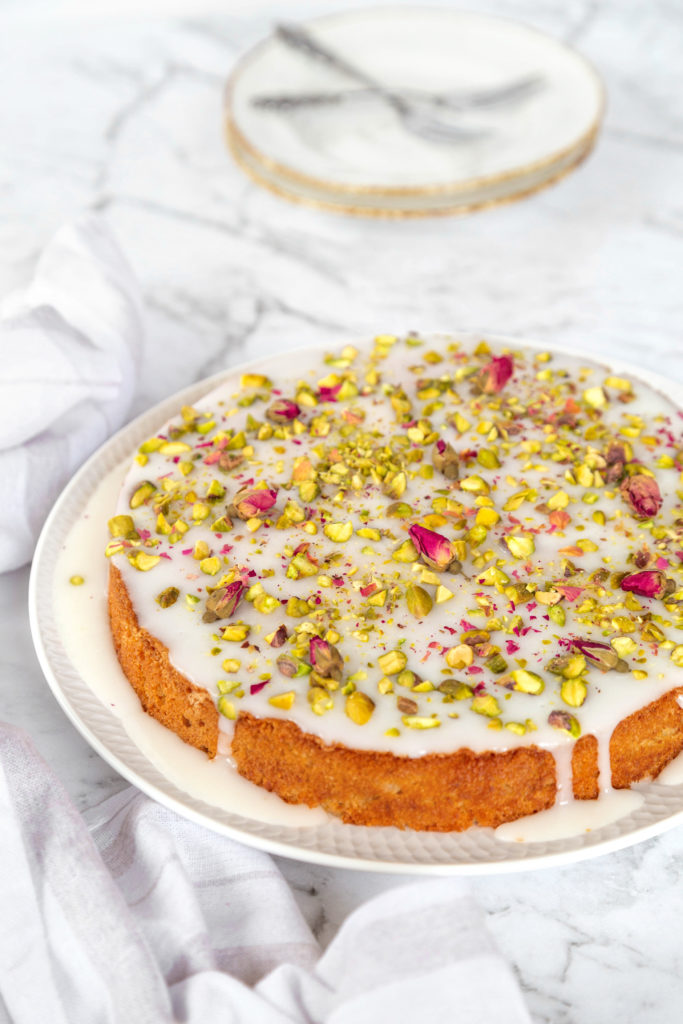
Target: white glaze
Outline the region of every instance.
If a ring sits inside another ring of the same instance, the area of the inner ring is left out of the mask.
[[[644,803],[644,797],[641,792],[626,790],[612,790],[607,793],[603,792],[598,800],[572,801],[568,804],[558,802],[554,807],[534,815],[527,816],[500,826],[495,831],[496,837],[506,843],[526,843],[566,839],[608,825],[622,817],[635,811]]]

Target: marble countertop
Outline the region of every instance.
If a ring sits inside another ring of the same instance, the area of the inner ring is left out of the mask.
[[[3,76],[2,216],[0,220],[0,295],[26,282],[43,245],[57,226],[87,208],[103,212],[141,280],[146,305],[147,335],[131,416],[190,382],[243,359],[306,344],[333,343],[378,332],[470,329],[525,336],[602,356],[616,355],[683,380],[683,294],[679,283],[683,248],[683,91],[681,10],[664,0],[609,2],[605,0],[489,0],[485,10],[518,18],[572,43],[596,64],[608,85],[609,105],[605,129],[594,154],[574,175],[527,201],[465,218],[390,222],[347,219],[292,206],[252,186],[229,160],[221,136],[222,85],[239,52],[266,33],[275,17],[302,18],[340,6],[325,2],[227,4],[153,3],[144,18],[129,4],[59,7],[32,0],[4,8],[0,47]],[[616,1020],[663,1024],[678,1019],[683,995],[683,943],[681,939],[683,826],[632,848],[569,867],[472,879],[468,884],[487,914],[490,930],[518,976],[535,1022],[603,1024]],[[80,808],[91,807],[126,784],[76,733],[48,691],[32,647],[26,611],[28,568],[0,577],[0,685],[3,718],[27,729]],[[317,866],[277,859],[322,944],[360,901],[405,879]]]

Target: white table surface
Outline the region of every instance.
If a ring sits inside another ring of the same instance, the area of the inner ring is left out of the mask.
[[[87,207],[104,212],[141,280],[146,302],[148,335],[131,414],[221,367],[289,346],[337,342],[378,332],[467,328],[526,336],[657,369],[683,380],[683,62],[683,16],[679,5],[665,0],[493,0],[477,8],[518,18],[575,44],[604,74],[610,96],[607,123],[596,152],[576,174],[528,201],[464,218],[392,222],[356,220],[307,211],[260,192],[230,163],[221,136],[221,87],[238,53],[265,33],[274,18],[301,18],[345,5],[324,2],[191,3],[187,0],[155,0],[140,17],[141,4],[13,2],[0,13],[0,126],[0,294],[27,281],[42,246],[56,227]],[[536,1022],[669,1024],[680,1019],[683,996],[683,826],[634,848],[569,867],[472,879],[471,889],[488,914],[489,927],[517,973]],[[28,569],[0,576],[0,688],[2,717],[27,729],[80,808],[91,807],[126,784],[75,732],[48,691],[33,652],[26,611]],[[314,931],[325,945],[349,911],[371,895],[406,879],[309,865],[278,859]]]

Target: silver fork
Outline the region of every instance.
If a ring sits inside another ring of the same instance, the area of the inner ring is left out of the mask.
[[[524,100],[538,93],[544,84],[540,75],[530,75],[496,87],[473,90],[453,90],[437,93],[405,88],[395,91],[408,101],[459,112],[488,108]],[[261,94],[253,97],[251,103],[255,108],[277,111],[293,111],[310,107],[325,107],[365,101],[376,98],[376,90],[368,88],[353,88],[344,90],[304,93],[283,93]]]
[[[405,128],[414,134],[432,142],[444,143],[465,142],[481,138],[490,133],[485,130],[458,126],[433,117],[409,101],[401,94],[385,86],[377,80],[316,40],[302,27],[280,23],[275,30],[276,37],[293,49],[316,61],[341,73],[365,86],[392,108]]]

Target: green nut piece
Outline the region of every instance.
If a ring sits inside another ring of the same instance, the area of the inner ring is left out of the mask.
[[[683,644],[675,646],[671,652],[670,658],[676,666],[683,668]]]
[[[134,491],[129,501],[129,507],[134,510],[143,504],[149,501],[156,491],[156,485],[149,481],[145,481]]]
[[[574,738],[578,738],[581,734],[581,728],[577,719],[572,715],[567,712],[559,710],[553,710],[548,717],[548,722],[551,726],[567,733]]]
[[[581,654],[568,656],[560,674],[566,679],[570,679],[577,678],[585,673],[586,669],[586,662],[585,657]]]
[[[372,716],[375,706],[371,698],[361,691],[355,691],[347,697],[345,705],[345,713],[355,724],[360,725],[366,724]]]
[[[282,674],[290,678],[302,677],[311,673],[312,669],[311,665],[298,658],[293,655],[287,653],[279,656],[276,661],[277,667]]]
[[[441,723],[440,719],[435,715],[430,716],[404,715],[402,718],[403,725],[408,728],[419,729],[427,729],[439,727]]]
[[[513,557],[521,559],[527,558],[534,553],[535,549],[534,541],[532,535],[514,535],[505,538],[505,542]]]
[[[500,653],[494,653],[485,660],[486,667],[494,674],[501,674],[507,670],[508,666],[507,662]]]
[[[162,591],[156,598],[157,603],[163,608],[167,608],[175,604],[179,596],[180,592],[178,588],[171,586]]]
[[[414,511],[412,507],[405,502],[396,501],[392,503],[385,509],[385,513],[388,517],[392,517],[402,519],[409,518],[414,515]]]
[[[499,716],[502,712],[500,707],[496,698],[490,695],[481,695],[473,698],[472,702],[470,706],[472,711],[487,717],[494,717]]]
[[[407,656],[402,651],[396,650],[392,650],[378,657],[377,662],[384,675],[389,676],[400,674],[402,675],[407,663]],[[415,678],[413,673],[409,673],[412,677],[411,685]],[[409,685],[404,682],[400,685]],[[400,675],[397,681],[400,682]]]
[[[108,520],[108,527],[111,536],[115,538],[131,538],[137,535],[133,518],[127,515],[118,515]]]
[[[431,612],[433,605],[433,601],[430,595],[422,588],[416,585],[409,585],[406,590],[406,602],[409,612],[414,616],[419,619],[426,617]]]
[[[565,625],[566,619],[566,614],[564,609],[559,605],[555,605],[549,608],[548,612],[550,620],[560,627]]]
[[[253,605],[256,611],[265,615],[270,614],[281,607],[278,598],[268,594],[264,593],[256,596],[253,602]]]
[[[535,673],[522,669],[518,669],[510,673],[514,683],[514,689],[528,694],[537,695],[543,692],[544,688],[544,682],[542,678]]]
[[[228,699],[224,694],[218,697],[217,706],[220,713],[230,720],[235,720],[237,717],[237,712],[234,703]]]
[[[437,687],[438,691],[456,700],[462,700],[467,699],[473,696],[473,691],[471,687],[465,683],[454,679],[445,679]]]
[[[318,715],[322,715],[333,708],[334,702],[328,691],[322,687],[313,686],[308,693],[308,701],[313,712]]]
[[[234,623],[225,627],[222,634],[222,639],[231,642],[243,642],[249,634],[250,630],[250,625],[243,623]]]
[[[564,680],[561,686],[560,695],[563,701],[568,705],[572,707],[580,707],[585,701],[587,694],[587,687],[583,679],[577,678],[570,678]]]
[[[393,560],[402,563],[411,563],[417,561],[419,556],[416,548],[412,540],[408,539],[393,551],[391,556]]]

